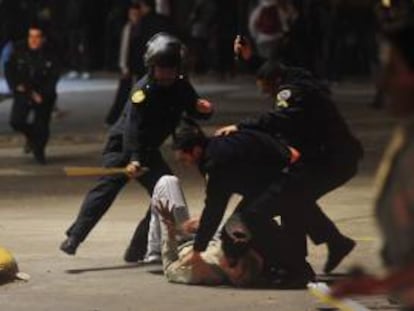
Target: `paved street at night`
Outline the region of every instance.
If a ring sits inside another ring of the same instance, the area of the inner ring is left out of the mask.
[[[106,131],[103,120],[112,102],[117,82],[113,76],[102,75],[87,81],[62,81],[59,86],[59,106],[63,113],[62,118],[55,118],[52,123],[52,136],[47,152],[49,164],[43,167],[35,164],[31,157],[22,153],[23,139],[11,131],[8,121],[11,100],[0,102],[0,245],[11,250],[17,258],[21,270],[30,274],[32,279],[27,283],[17,282],[0,287],[0,309],[6,311],[29,310],[33,311],[64,310],[94,311],[115,310],[166,311],[176,309],[182,311],[192,310],[289,311],[327,309],[305,291],[291,291],[198,287],[168,284],[162,275],[160,265],[125,265],[122,256],[136,225],[148,206],[149,198],[139,185],[132,183],[121,193],[113,206],[79,249],[75,257],[66,256],[57,248],[64,237],[64,232],[76,215],[84,195],[94,185],[94,178],[70,178],[63,176],[62,167],[72,165],[90,166],[100,165],[100,158]],[[364,145],[366,153],[359,175],[343,187],[323,198],[321,205],[344,232],[358,241],[358,246],[335,272],[344,273],[355,264],[361,264],[371,272],[381,272],[381,264],[378,254],[380,243],[373,216],[374,179],[375,171],[394,122],[382,112],[367,107],[375,91],[369,83],[353,81],[334,85],[333,94],[350,125]],[[211,120],[202,124],[210,134],[216,128],[268,109],[270,103],[257,92],[253,78],[237,77],[233,80],[218,81],[211,77],[193,79],[199,92],[216,104],[217,115]],[[174,162],[168,141],[163,147],[163,152],[182,182],[191,212],[195,215],[199,214],[203,205],[203,180],[195,170],[187,170]],[[322,281],[327,279],[321,273],[326,256],[325,246],[316,247],[309,242],[309,259]],[[372,310],[393,310],[386,298],[357,299]]]

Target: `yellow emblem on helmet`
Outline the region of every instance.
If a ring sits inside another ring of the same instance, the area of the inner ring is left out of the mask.
[[[276,102],[276,106],[279,108],[287,108],[289,107],[289,103],[288,102],[284,100],[281,100]]]
[[[284,89],[277,94],[276,99],[276,107],[281,108],[287,108],[289,107],[289,103],[288,101],[291,97],[292,96],[292,92],[288,89]]]
[[[141,90],[139,90],[134,92],[131,99],[133,104],[138,104],[142,103],[145,99],[146,98],[145,93]]]

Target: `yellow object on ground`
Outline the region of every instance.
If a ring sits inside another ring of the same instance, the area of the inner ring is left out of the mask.
[[[12,254],[7,249],[0,247],[0,284],[2,284],[13,281],[17,279],[24,280],[28,281],[31,277],[27,274],[19,272],[18,266],[16,261]]]
[[[308,283],[308,289],[311,294],[317,298],[322,302],[330,306],[332,306],[342,311],[371,311],[367,308],[355,301],[347,298],[343,299],[339,299],[335,298],[330,295],[330,288],[324,283],[319,282],[319,283]]]

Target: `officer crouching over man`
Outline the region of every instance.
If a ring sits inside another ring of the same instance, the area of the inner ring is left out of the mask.
[[[185,164],[193,164],[198,166],[202,174],[207,175],[205,208],[200,219],[190,219],[188,208],[178,179],[174,176],[163,176],[155,186],[151,203],[152,214],[148,239],[148,253],[151,257],[158,253],[162,255],[164,272],[169,282],[212,285],[227,284],[238,286],[272,286],[278,288],[303,288],[314,276],[312,269],[306,263],[307,271],[301,270],[299,276],[297,261],[289,251],[291,231],[281,230],[279,225],[270,217],[261,217],[249,212],[249,206],[270,184],[283,178],[281,171],[299,159],[296,151],[282,143],[275,140],[268,134],[250,130],[243,130],[231,135],[207,138],[195,122],[186,120],[190,123],[180,128],[174,136],[174,143],[177,159]],[[218,229],[230,197],[234,193],[242,194],[243,198],[233,214],[225,223],[222,229]],[[289,275],[289,280],[280,274],[282,270]],[[291,273],[297,273],[294,285]]]
[[[70,255],[74,255],[80,243],[84,241],[88,234],[109,208],[119,192],[127,183],[130,179],[134,179],[142,185],[151,197],[155,185],[161,176],[173,173],[163,158],[159,149],[163,142],[173,133],[183,114],[200,119],[207,119],[214,113],[211,103],[200,98],[184,74],[184,65],[185,49],[182,43],[176,38],[165,33],[158,33],[148,42],[144,60],[147,67],[147,75],[137,82],[132,92],[122,115],[114,126],[109,130],[109,137],[103,152],[103,166],[108,167],[127,167],[128,176],[121,174],[113,176],[105,176],[99,179],[96,186],[88,193],[82,205],[77,218],[67,231],[67,239],[61,244],[60,249]],[[150,209],[138,226],[124,257],[127,262],[135,262],[143,259],[147,246],[148,227],[151,214]],[[143,171],[144,166],[149,171]]]
[[[286,177],[283,172],[298,160],[298,153],[295,149],[263,132],[252,130],[242,130],[227,136],[206,137],[194,123],[176,134],[175,146],[178,159],[187,164],[197,165],[200,171],[206,178],[206,193],[205,204],[194,240],[193,249],[182,260],[182,265],[196,266],[200,269],[204,264],[202,256],[216,232],[222,219],[231,196],[236,193],[244,197],[234,210],[252,233],[254,249],[264,258],[263,276],[271,277],[272,272],[284,268],[284,276],[274,276],[278,288],[303,288],[308,282],[314,278],[314,272],[305,259],[305,254],[297,251],[296,243],[305,241],[304,222],[303,215],[297,212],[294,205],[287,208],[274,209],[270,206],[258,206],[254,204],[274,183],[281,184]],[[279,226],[272,218],[277,215],[281,215],[284,224],[289,223],[283,230],[279,230]],[[223,246],[226,247],[226,240],[223,240]]]

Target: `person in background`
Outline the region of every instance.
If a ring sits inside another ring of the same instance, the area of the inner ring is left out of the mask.
[[[37,25],[33,25],[29,28],[26,41],[16,43],[10,58],[5,65],[5,73],[8,84],[13,93],[14,99],[10,119],[10,125],[14,130],[22,133],[25,137],[26,141],[24,149],[25,153],[33,152],[35,160],[40,164],[46,164],[45,150],[49,137],[49,129],[51,116],[55,103],[57,95],[56,88],[60,73],[60,68],[58,60],[56,56],[53,52],[46,44],[46,39],[43,29]],[[29,121],[29,115],[32,111],[34,115],[33,121]]]
[[[414,230],[414,198],[413,194],[414,180],[414,91],[414,43],[412,39],[414,35],[414,6],[412,1],[400,1],[404,6],[387,7],[388,13],[391,18],[387,22],[380,51],[380,56],[383,69],[382,85],[385,97],[385,103],[391,114],[399,119],[399,123],[390,142],[378,171],[377,182],[378,193],[375,204],[376,216],[383,238],[383,244],[382,257],[388,272],[385,276],[381,277],[369,275],[362,275],[334,284],[332,291],[333,295],[339,297],[354,295],[370,295],[385,294],[392,295],[402,302],[405,310],[414,310],[414,242],[413,238]]]
[[[128,8],[128,20],[123,29],[121,35],[121,39],[119,53],[119,66],[121,73],[117,92],[113,103],[105,119],[105,123],[110,126],[114,124],[118,119],[124,108],[133,85],[139,78],[138,73],[139,69],[137,67],[138,65],[136,60],[139,58],[136,54],[139,29],[139,24],[141,17],[141,6],[134,4]]]

